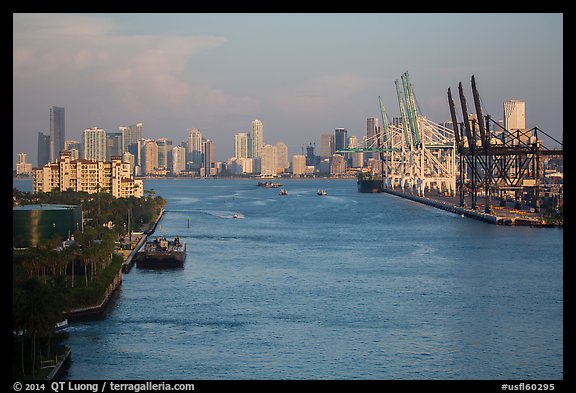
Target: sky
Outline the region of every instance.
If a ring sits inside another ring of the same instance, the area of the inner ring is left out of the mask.
[[[446,91],[450,88],[457,97],[458,83],[462,82],[470,113],[474,112],[470,79],[474,75],[485,113],[497,120],[503,119],[503,101],[513,99],[526,101],[526,127],[537,127],[558,140],[563,141],[563,14],[559,13],[421,13],[278,13],[212,14],[208,13],[36,14],[15,13],[13,17],[13,157],[14,169],[18,153],[28,153],[27,161],[37,166],[37,132],[49,135],[49,107],[65,107],[65,139],[81,141],[84,128],[100,127],[109,132],[117,132],[119,127],[143,122],[143,138],[167,137],[176,146],[187,138],[189,128],[199,128],[204,137],[215,142],[217,160],[223,161],[233,155],[233,134],[250,131],[252,120],[259,119],[263,122],[264,143],[285,142],[289,149],[289,156],[302,153],[305,146],[314,142],[318,151],[321,133],[334,133],[334,128],[347,128],[348,135],[365,136],[367,117],[380,117],[379,95],[383,101],[389,119],[401,116],[394,82],[408,70],[420,113],[436,123],[451,120]],[[544,144],[551,149],[559,145],[544,136]]]

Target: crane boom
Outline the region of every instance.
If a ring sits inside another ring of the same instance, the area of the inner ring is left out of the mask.
[[[448,88],[448,97],[449,105],[453,126],[456,145],[459,151],[460,151],[462,147],[461,145],[460,134],[458,129],[458,125],[454,103],[451,92],[450,88]]]
[[[474,75],[472,75],[471,80],[472,87],[475,106],[480,132],[480,136],[482,145],[484,149],[488,149],[489,145],[489,142],[486,137],[486,132],[484,124],[484,120],[481,108],[479,94],[477,89]]]
[[[475,139],[470,126],[470,122],[468,116],[466,101],[463,91],[462,84],[463,83],[459,82],[459,92],[464,124],[469,147],[470,150],[473,151],[475,150]]]
[[[392,148],[392,142],[389,129],[388,123],[388,119],[386,111],[384,107],[384,105],[380,96],[378,97],[379,101],[380,109],[383,125],[382,125],[386,139],[386,143],[388,148]]]
[[[400,88],[398,80],[395,80],[395,82],[397,93],[402,122],[405,140],[407,146],[412,150],[412,142],[410,136],[409,129],[410,127],[407,119],[403,96]]]
[[[410,123],[413,143],[416,145],[421,145],[421,140],[418,125],[417,113],[415,103],[412,87],[409,78],[407,70],[401,77],[403,82],[404,94],[405,95],[407,112]]]

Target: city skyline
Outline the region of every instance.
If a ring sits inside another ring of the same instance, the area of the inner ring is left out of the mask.
[[[341,127],[360,138],[366,134],[366,118],[380,118],[378,96],[382,96],[389,118],[400,116],[393,83],[405,71],[410,71],[419,111],[435,122],[449,121],[446,90],[461,81],[471,102],[470,77],[475,74],[485,110],[495,119],[503,119],[503,101],[520,100],[526,102],[526,127],[536,126],[562,142],[563,114],[562,60],[563,48],[563,14],[42,14],[13,14],[13,164],[17,162],[18,153],[25,152],[33,163],[36,157],[38,133],[50,134],[49,108],[54,106],[66,108],[66,140],[81,140],[83,129],[99,127],[109,132],[118,132],[119,127],[142,122],[144,138],[169,138],[176,145],[187,138],[188,129],[195,128],[216,144],[216,161],[224,161],[233,155],[235,134],[249,131],[253,119],[260,119],[266,128],[263,144],[286,143],[290,156],[302,153],[302,148],[312,142],[319,148],[320,136]],[[413,29],[412,39],[399,33],[401,25]],[[545,145],[552,147],[554,142],[545,139]],[[484,29],[469,29],[474,24]]]

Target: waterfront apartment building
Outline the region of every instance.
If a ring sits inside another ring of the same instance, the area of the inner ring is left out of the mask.
[[[64,150],[65,132],[65,110],[63,107],[51,106],[50,109],[50,162],[56,162],[59,157],[60,151]]]
[[[85,129],[83,133],[83,159],[91,161],[106,161],[106,133],[104,129],[98,127],[94,127]]]
[[[254,158],[261,157],[263,153],[262,154],[263,145],[264,147],[263,140],[263,125],[260,120],[256,119],[256,120],[252,121],[251,142],[251,157]]]
[[[33,193],[48,192],[54,190],[65,191],[69,189],[79,192],[83,191],[92,194],[98,192],[110,193],[117,198],[134,196],[139,198],[143,196],[143,184],[142,179],[136,179],[132,176],[129,163],[124,162],[117,156],[112,157],[112,161],[94,161],[83,159],[72,160],[69,153],[64,151],[60,155],[60,161],[56,163],[48,163],[41,167],[33,169]]]

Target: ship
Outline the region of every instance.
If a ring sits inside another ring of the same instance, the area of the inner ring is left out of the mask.
[[[183,267],[186,256],[186,243],[181,241],[178,236],[174,236],[174,240],[169,240],[164,236],[159,239],[156,237],[154,240],[146,242],[137,253],[135,257],[136,264],[138,268],[174,268]]]
[[[371,171],[360,171],[357,176],[357,184],[358,192],[365,193],[376,193],[383,192],[383,179],[381,175],[376,175],[371,173]]]

